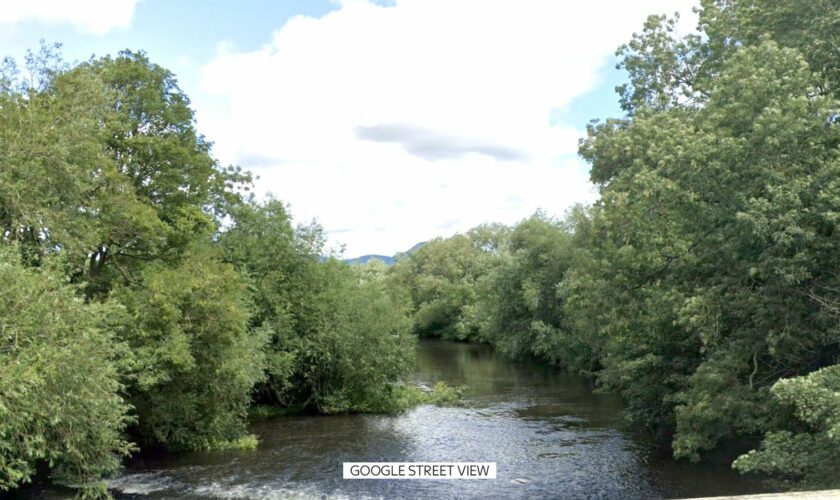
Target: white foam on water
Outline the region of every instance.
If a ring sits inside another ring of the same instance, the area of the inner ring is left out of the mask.
[[[154,472],[131,473],[122,475],[107,481],[108,488],[114,490],[127,494],[149,495],[149,494],[170,489],[173,487],[174,483],[173,479],[166,475],[164,471],[152,471]]]
[[[194,494],[206,497],[226,499],[280,500],[288,499],[293,500],[323,499],[342,500],[348,499],[351,497],[340,495],[326,495],[313,487],[305,488],[290,488],[267,484],[254,485],[250,484],[224,484],[217,482],[213,482],[207,485],[203,485],[193,489]]]
[[[351,496],[336,494],[326,494],[313,487],[296,488],[269,484],[235,484],[231,482],[225,482],[213,481],[207,484],[197,486],[180,481],[170,475],[165,471],[149,471],[151,472],[128,473],[107,481],[108,488],[125,494],[141,495],[172,494],[181,497],[195,497],[229,499],[270,500],[304,500],[315,499],[350,500]],[[374,497],[357,497],[356,498],[373,498]]]

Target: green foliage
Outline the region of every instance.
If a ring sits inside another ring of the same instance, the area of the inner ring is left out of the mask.
[[[463,389],[452,387],[442,381],[438,381],[432,388],[431,392],[424,394],[424,402],[442,406],[455,404],[461,400],[463,396]]]
[[[81,266],[89,248],[98,242],[100,231],[96,213],[99,208],[97,194],[108,191],[116,170],[102,150],[98,137],[99,124],[108,112],[108,93],[102,82],[88,75],[74,74],[57,79],[41,92],[33,90],[0,92],[0,156],[3,160],[0,170],[0,229],[6,242],[16,242],[27,263],[37,264],[43,256],[59,247]]]
[[[625,116],[591,124],[579,148],[602,195],[592,207],[574,209],[563,223],[539,213],[511,228],[493,224],[424,245],[388,268],[376,261],[355,268],[323,257],[325,233],[317,223],[295,227],[283,202],[241,197],[251,178],[232,166],[222,170],[210,153],[210,143],[195,130],[193,111],[173,75],[140,53],[126,52],[68,67],[53,46],[27,56],[27,80],[7,58],[0,67],[0,433],[0,490],[26,483],[41,462],[61,481],[85,487],[85,495],[107,495],[98,478],[115,470],[132,447],[123,434],[128,424],[139,438],[175,449],[254,448],[256,440],[244,432],[249,401],[308,411],[396,411],[421,402],[452,403],[459,391],[441,385],[425,396],[401,380],[414,363],[415,334],[491,343],[509,357],[532,357],[596,375],[602,388],[623,394],[629,420],[671,446],[675,455],[695,460],[723,441],[765,435],[762,446],[735,461],[739,471],[769,473],[793,487],[837,485],[840,375],[838,228],[840,221],[839,12],[836,2],[757,0],[703,0],[698,35],[677,36],[674,20],[655,16],[618,53],[629,82],[617,89]]]
[[[120,455],[131,449],[123,435],[129,407],[123,400],[124,389],[140,418],[137,429],[173,447],[199,447],[240,437],[251,385],[262,374],[258,341],[243,340],[248,312],[244,305],[245,292],[234,273],[203,258],[190,269],[179,262],[192,259],[195,242],[206,241],[215,229],[217,199],[236,200],[231,183],[245,178],[217,170],[206,146],[192,127],[192,115],[170,75],[140,55],[124,54],[115,60],[107,58],[71,68],[61,62],[57,50],[44,46],[40,53],[27,56],[28,82],[17,77],[13,63],[5,63],[0,104],[0,228],[6,262],[12,250],[20,253],[24,266],[43,269],[45,301],[28,298],[42,319],[39,327],[23,305],[4,314],[24,344],[8,352],[18,358],[3,369],[13,369],[19,386],[8,388],[17,412],[9,424],[1,460],[12,464],[4,488],[28,479],[34,463],[44,460],[59,478],[85,487],[85,495],[105,494],[92,480],[117,468]],[[3,288],[15,304],[15,294],[34,293],[25,276]],[[73,296],[80,288],[56,287],[66,280],[81,286],[90,302],[85,306]],[[216,323],[185,326],[179,314],[194,313],[192,320]],[[202,295],[197,301],[170,292],[186,283],[183,293]],[[30,390],[30,407],[22,408],[19,390]],[[122,312],[116,296],[127,301],[128,315]],[[209,307],[237,303],[201,316]],[[181,281],[180,270],[195,280]],[[205,352],[195,340],[209,343]]]
[[[416,341],[409,333],[407,318],[400,307],[374,283],[360,284],[353,271],[347,264],[331,259],[321,265],[320,271],[325,287],[319,291],[313,301],[321,307],[316,327],[307,334],[295,337],[296,353],[296,391],[299,397],[306,397],[304,406],[311,405],[325,413],[348,411],[377,412],[390,410],[394,384],[414,366]]]
[[[105,57],[79,66],[74,71],[96,75],[112,90],[112,111],[103,131],[107,149],[116,159],[121,171],[133,184],[136,195],[155,210],[159,219],[176,229],[183,210],[206,209],[217,215],[226,215],[230,203],[237,202],[239,197],[230,189],[251,178],[235,168],[221,170],[210,154],[210,143],[194,128],[194,114],[189,105],[189,98],[181,91],[173,74],[167,70],[151,62],[143,52],[122,51],[115,58]],[[171,240],[179,240],[177,235],[168,235]]]
[[[675,35],[676,24],[679,18],[677,13],[673,19],[663,16],[650,16],[645,23],[642,34],[634,34],[630,42],[620,47],[616,53],[621,59],[616,68],[627,70],[629,82],[616,88],[619,95],[622,109],[630,115],[641,109],[660,111],[676,107],[694,104],[697,100],[703,98],[703,89],[698,83],[707,72],[706,51],[701,37],[695,34],[679,37]]]
[[[593,209],[587,231],[596,231],[587,250],[594,263],[576,272],[572,286],[578,325],[588,331],[587,337],[604,339],[602,382],[626,395],[632,420],[665,437],[675,430],[674,451],[679,456],[698,458],[699,451],[713,447],[722,437],[753,433],[767,425],[767,388],[781,374],[795,372],[820,363],[836,344],[830,333],[833,327],[803,292],[802,284],[830,286],[835,274],[824,266],[830,249],[831,204],[840,198],[829,179],[836,175],[835,147],[838,131],[826,126],[831,104],[813,94],[813,82],[803,59],[795,52],[766,41],[755,47],[743,47],[720,65],[719,75],[704,89],[709,97],[702,108],[679,106],[658,111],[643,107],[620,130],[612,129],[602,136],[596,128],[582,147],[583,153],[600,162],[623,153],[625,165],[603,187],[601,203]]]
[[[388,293],[408,295],[413,305],[414,332],[420,335],[440,336],[449,339],[487,342],[509,358],[537,357],[556,365],[579,369],[591,369],[594,357],[591,346],[580,338],[567,324],[561,287],[573,260],[573,237],[570,225],[553,219],[539,212],[513,227],[498,225],[479,226],[466,234],[431,241],[387,270]],[[359,270],[362,276],[370,276],[371,270]]]
[[[835,49],[840,43],[840,19],[836,2],[830,1],[786,0],[741,0],[734,2],[723,0],[703,0],[700,15],[700,26],[708,37],[707,49],[708,59],[719,60],[727,57],[740,46],[758,44],[764,37],[769,37],[781,46],[796,49],[807,62],[810,69],[818,75],[816,90],[822,95],[831,95],[835,98],[840,97],[840,56]]]
[[[210,153],[210,143],[196,131],[189,101],[170,72],[151,62],[143,52],[126,52],[72,66],[62,63],[57,47],[42,46],[41,52],[27,55],[28,81],[7,58],[0,68],[0,235],[3,289],[0,388],[0,488],[7,490],[27,481],[41,462],[46,462],[60,480],[84,486],[83,495],[108,495],[96,479],[118,468],[119,457],[132,449],[124,434],[172,449],[255,448],[256,439],[244,431],[254,387],[259,401],[321,412],[397,410],[400,379],[414,364],[415,339],[408,334],[407,304],[395,294],[383,269],[361,274],[336,261],[321,262],[325,235],[316,223],[293,228],[284,204],[272,199],[261,205],[243,196],[251,178],[233,166],[222,170]],[[228,230],[221,232],[222,220],[232,221]]]
[[[456,235],[447,239],[438,238],[429,242],[417,250],[400,259],[391,270],[393,281],[409,293],[413,309],[414,333],[426,336],[439,336],[447,339],[468,340],[477,340],[482,319],[477,308],[477,283],[487,272],[504,239],[505,227],[500,225],[477,227],[465,235]]]
[[[752,451],[738,458],[733,466],[743,472],[758,472],[771,475],[788,484],[803,487],[815,488],[835,486],[840,465],[840,365],[834,365],[800,377],[779,380],[771,389],[772,394],[781,404],[793,409],[795,431],[779,430],[770,432],[766,435],[761,449]]]
[[[577,343],[566,327],[563,310],[564,301],[558,295],[558,286],[562,281],[571,262],[571,233],[561,224],[539,212],[515,226],[507,237],[501,255],[481,282],[480,307],[485,321],[481,329],[481,338],[495,346],[501,353],[514,358],[534,356],[559,365],[578,368],[585,364],[580,357],[586,349]]]
[[[234,440],[213,442],[209,448],[215,450],[255,450],[259,444],[259,440],[255,434],[246,434]]]
[[[22,265],[14,247],[0,249],[0,492],[6,491],[30,480],[38,463],[48,463],[55,479],[66,484],[82,487],[91,495],[100,489],[95,483],[101,476],[117,471],[121,458],[133,449],[122,433],[129,422],[129,406],[124,400],[118,374],[119,361],[123,348],[113,337],[111,325],[120,312],[118,306],[84,303],[62,276],[47,270],[27,269]]]
[[[264,331],[270,336],[267,367],[267,383],[258,389],[261,401],[330,413],[346,411],[388,411],[393,407],[394,385],[414,364],[415,340],[408,333],[406,308],[401,301],[386,292],[386,283],[383,273],[358,271],[334,259],[321,260],[322,230],[316,226],[293,229],[285,205],[272,199],[261,205],[253,202],[234,208],[234,225],[222,235],[221,242],[227,256],[247,277],[256,307],[251,319],[251,328]]]
[[[101,225],[99,240],[91,247],[87,277],[89,296],[102,295],[128,281],[150,261],[173,258],[190,246],[192,241],[214,231],[217,223],[240,198],[236,193],[241,188],[247,191],[250,178],[234,168],[221,169],[210,154],[210,144],[195,130],[193,115],[187,96],[180,90],[174,77],[170,72],[149,61],[145,54],[123,51],[116,58],[106,57],[82,64],[55,79],[82,77],[97,78],[109,91],[109,110],[102,121],[98,136],[100,142],[116,167],[118,191],[108,191],[101,197],[98,218]]]
[[[445,382],[439,381],[429,390],[425,390],[413,385],[403,384],[397,385],[392,388],[392,396],[390,400],[390,411],[403,411],[418,405],[425,404],[431,404],[441,406],[449,406],[458,404],[462,400],[464,389],[461,387],[454,387],[450,386]]]
[[[242,437],[251,386],[262,379],[264,363],[262,349],[267,339],[260,330],[248,331],[249,312],[245,301],[245,289],[231,265],[220,263],[213,250],[199,246],[189,250],[177,266],[160,264],[147,267],[142,274],[142,282],[115,291],[114,298],[126,306],[129,317],[123,336],[131,348],[130,393],[139,418],[140,430],[153,441],[174,449],[210,449],[218,442],[234,441]]]
[[[576,258],[561,288],[568,322],[598,355],[600,383],[625,395],[630,420],[672,444],[675,456],[696,459],[723,440],[771,431],[762,450],[739,460],[739,469],[785,474],[804,464],[834,465],[822,447],[807,447],[795,421],[776,410],[782,378],[804,374],[838,362],[837,323],[819,301],[830,300],[839,283],[835,264],[837,211],[840,204],[838,148],[834,72],[826,62],[837,58],[821,46],[836,37],[837,7],[801,6],[803,17],[790,22],[796,2],[751,1],[704,2],[700,18],[704,36],[676,37],[669,19],[650,18],[644,32],[619,51],[631,82],[620,90],[627,117],[591,125],[580,152],[592,165],[592,180],[601,186],[601,200],[575,224]],[[808,480],[803,473],[787,476]]]
[[[234,264],[246,277],[253,296],[254,310],[250,319],[252,327],[264,327],[276,332],[294,330],[299,323],[306,321],[317,312],[315,304],[310,300],[317,286],[314,278],[317,272],[320,248],[315,242],[315,248],[311,248],[313,239],[317,241],[320,235],[307,239],[302,231],[296,231],[287,212],[287,208],[280,200],[270,199],[261,206],[253,201],[235,206],[232,211],[233,225],[222,233],[220,241],[226,260]]]

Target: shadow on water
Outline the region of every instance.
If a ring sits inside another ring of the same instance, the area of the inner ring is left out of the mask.
[[[126,497],[307,498],[659,498],[738,494],[763,491],[759,482],[738,476],[726,466],[694,465],[656,458],[645,444],[625,428],[620,417],[621,401],[613,395],[593,393],[591,380],[536,364],[508,362],[485,346],[428,340],[421,342],[415,383],[431,385],[438,381],[466,386],[464,405],[456,407],[421,406],[398,415],[357,415],[284,417],[252,424],[252,429],[260,438],[259,450],[138,457],[129,464],[124,474],[110,483],[115,492]],[[499,478],[495,480],[341,480],[341,469],[343,461],[496,461]]]

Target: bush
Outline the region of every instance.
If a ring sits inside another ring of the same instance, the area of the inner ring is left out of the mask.
[[[752,451],[738,458],[732,466],[742,472],[756,472],[772,475],[783,483],[800,487],[819,488],[836,487],[840,468],[840,365],[833,365],[805,376],[779,380],[770,391],[779,403],[793,410],[794,416],[786,428],[767,433],[760,449]]]
[[[86,304],[77,297],[75,288],[66,284],[64,280],[46,270],[24,268],[10,248],[0,249],[0,491],[8,490],[30,481],[39,463],[47,463],[55,480],[69,485],[82,486],[87,493],[102,493],[101,487],[95,483],[100,477],[117,471],[121,457],[126,455],[134,448],[125,440],[123,432],[129,422],[128,407],[123,398],[117,368],[122,346],[116,343],[108,325],[120,311],[116,305]]]
[[[209,248],[196,247],[189,251],[177,266],[152,265],[142,273],[142,282],[115,292],[115,296],[126,305],[131,316],[123,334],[132,351],[130,395],[139,416],[139,429],[145,440],[175,449],[211,449],[222,443],[236,441],[244,435],[251,387],[263,378],[265,336],[247,329],[249,313],[244,286],[232,266],[220,262]]]

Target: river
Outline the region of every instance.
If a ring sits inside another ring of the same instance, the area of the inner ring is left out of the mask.
[[[695,465],[657,458],[645,443],[621,422],[621,401],[613,395],[593,393],[591,380],[536,364],[509,362],[485,346],[439,341],[421,341],[415,382],[429,386],[438,381],[466,387],[464,404],[456,407],[420,406],[398,415],[353,415],[281,417],[252,424],[251,430],[261,438],[258,450],[136,457],[110,485],[118,496],[158,498],[437,498],[663,498],[738,494],[763,491],[758,481],[740,476],[725,466]],[[454,461],[497,462],[498,476],[496,480],[342,480],[343,461],[449,462]]]

